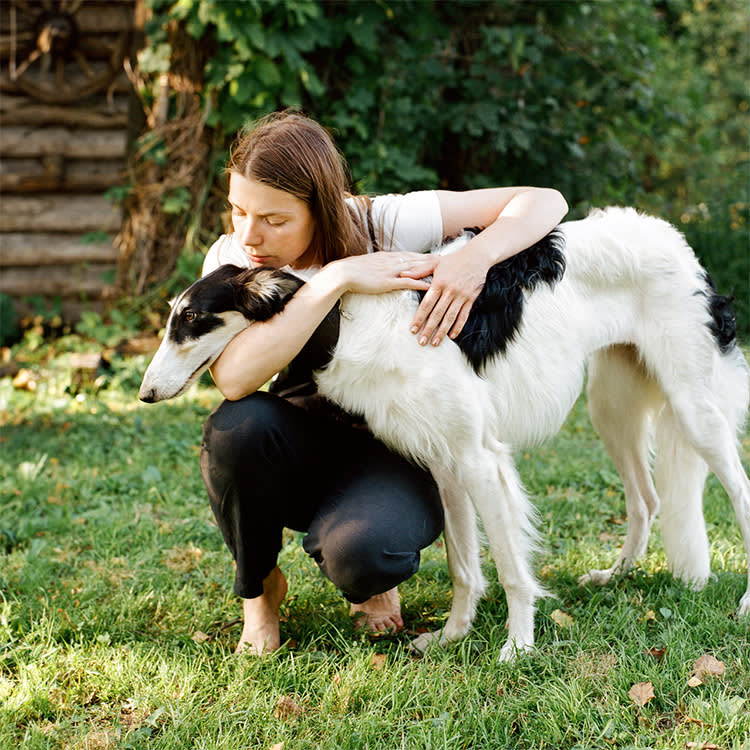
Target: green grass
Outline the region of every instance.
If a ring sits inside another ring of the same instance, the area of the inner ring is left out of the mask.
[[[29,356],[40,385],[34,393],[14,389],[10,378],[0,379],[0,748],[130,748],[283,749],[572,748],[750,748],[750,623],[736,619],[736,606],[745,586],[745,556],[733,511],[722,489],[711,479],[704,499],[716,578],[697,594],[668,575],[657,529],[638,570],[602,588],[578,587],[576,577],[591,567],[611,563],[625,534],[621,484],[591,429],[581,400],[557,439],[518,458],[520,471],[537,504],[544,547],[536,566],[552,596],[539,603],[536,652],[511,665],[496,663],[505,635],[505,602],[488,556],[484,560],[490,587],[469,637],[419,660],[407,650],[410,636],[444,622],[450,602],[450,585],[441,541],[425,552],[420,572],[402,587],[406,633],[372,640],[353,631],[344,601],[300,549],[298,536],[290,533],[280,561],[292,584],[282,611],[282,650],[263,660],[231,653],[240,631],[238,600],[231,594],[232,566],[208,507],[197,462],[202,421],[219,399],[213,388],[202,386],[174,402],[151,406],[138,404],[135,393],[146,358],[114,359],[114,369],[93,384],[72,386],[67,356]],[[708,652],[726,664],[726,673],[693,688],[688,685],[694,660]],[[627,693],[638,682],[652,682],[655,698],[638,708]],[[571,616],[569,624],[557,625],[556,609]],[[665,649],[661,661],[650,650]]]

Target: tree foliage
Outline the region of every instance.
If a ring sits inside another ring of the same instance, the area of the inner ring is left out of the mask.
[[[623,0],[619,2],[515,0],[150,0],[149,45],[139,59],[145,73],[168,67],[177,50],[170,48],[168,29],[177,22],[199,44],[206,59],[201,93],[210,112],[206,121],[225,145],[246,122],[283,107],[300,107],[331,129],[350,165],[354,186],[363,193],[442,187],[454,189],[524,183],[559,187],[579,215],[590,206],[616,202],[633,204],[694,226],[710,214],[736,223],[733,254],[747,231],[747,116],[748,22],[743,0]]]
[[[150,28],[152,43],[164,47],[165,19],[181,21],[188,33],[211,49],[205,71],[205,94],[215,104],[209,123],[231,134],[252,118],[286,106],[302,107],[334,130],[358,184],[364,190],[405,190],[418,186],[462,188],[484,184],[555,183],[576,202],[606,188],[612,178],[637,180],[638,175],[625,140],[649,125],[654,106],[653,88],[648,82],[657,35],[650,3],[577,3],[402,0],[395,2],[293,0],[228,2],[224,0],[153,0],[154,15]]]

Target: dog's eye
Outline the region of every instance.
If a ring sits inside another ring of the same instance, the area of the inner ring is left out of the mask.
[[[186,322],[191,323],[196,320],[198,316],[196,312],[189,309],[185,311],[184,316]]]

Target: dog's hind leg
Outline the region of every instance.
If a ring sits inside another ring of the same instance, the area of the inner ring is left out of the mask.
[[[535,538],[532,521],[532,510],[525,493],[509,450],[495,440],[490,447],[483,446],[458,459],[459,474],[457,479],[466,489],[483,524],[500,582],[505,591],[508,609],[508,638],[500,653],[500,661],[511,661],[518,652],[532,650],[534,642],[534,616],[536,599],[545,593],[532,574],[530,560]]]
[[[627,532],[625,541],[614,564],[607,569],[591,570],[579,578],[579,583],[606,584],[614,574],[627,572],[646,549],[651,526],[659,508],[659,497],[652,481],[649,463],[649,438],[652,416],[664,404],[664,397],[655,381],[648,376],[633,346],[620,345],[598,351],[593,355],[589,367],[588,396],[590,415],[595,428],[602,439],[623,482],[627,516]]]
[[[447,621],[441,630],[420,635],[411,644],[418,651],[423,652],[436,643],[441,645],[460,638],[467,634],[473,621],[477,604],[486,589],[486,583],[480,565],[480,549],[475,511],[466,492],[456,481],[455,477],[443,467],[431,467],[432,474],[439,487],[445,518],[445,536],[448,566],[453,588],[451,609]]]

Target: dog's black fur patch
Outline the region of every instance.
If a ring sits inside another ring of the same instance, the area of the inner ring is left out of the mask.
[[[562,278],[565,270],[564,235],[559,229],[555,229],[532,246],[490,268],[483,289],[474,304],[468,319],[455,341],[469,361],[475,371],[479,373],[490,358],[505,351],[516,335],[522,319],[524,299],[524,293],[533,291],[538,285],[545,283],[552,285]],[[425,295],[419,292],[420,299]]]
[[[733,349],[736,343],[736,315],[732,305],[734,295],[727,296],[719,294],[711,276],[706,272],[703,277],[708,289],[703,293],[706,297],[711,319],[709,328],[722,354],[726,354]]]
[[[173,320],[169,337],[178,344],[189,339],[197,339],[222,325],[221,313],[229,311],[239,311],[250,321],[265,321],[282,310],[288,300],[303,282],[293,275],[280,272],[283,283],[262,285],[263,295],[257,293],[259,286],[253,287],[253,281],[260,272],[268,273],[268,269],[245,269],[226,263],[205,277],[193,283],[184,294],[187,304]]]

